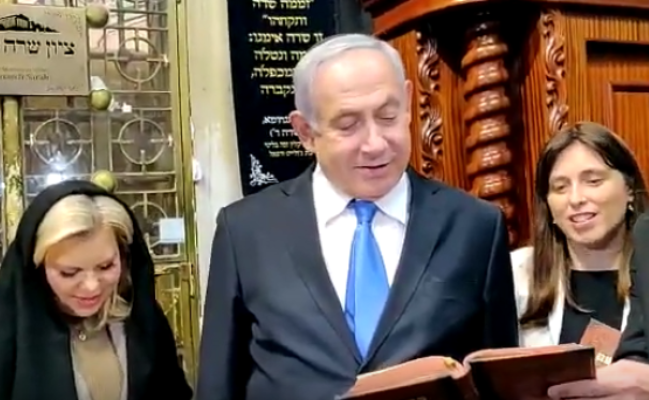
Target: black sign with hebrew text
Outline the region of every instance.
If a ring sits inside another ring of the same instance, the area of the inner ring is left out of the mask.
[[[288,120],[288,115],[294,108],[292,77],[293,68],[308,49],[323,38],[335,33],[334,0],[228,0],[230,50],[240,170],[244,195],[252,194],[270,185],[296,177],[312,163],[314,157],[303,149]]]

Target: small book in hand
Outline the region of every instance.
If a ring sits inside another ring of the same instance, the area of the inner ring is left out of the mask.
[[[621,339],[622,333],[621,331],[594,319],[591,319],[580,341],[580,344],[593,347],[595,352],[595,359],[596,367],[602,367],[611,364],[613,357]]]
[[[532,348],[512,348],[481,350],[468,355],[461,363],[446,357],[432,356],[414,360],[378,371],[360,375],[355,384],[340,400],[518,400],[547,400],[547,389],[554,385],[595,377],[594,348],[577,344],[560,345]]]

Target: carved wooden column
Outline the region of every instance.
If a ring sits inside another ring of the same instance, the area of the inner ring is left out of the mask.
[[[550,136],[556,133],[567,125],[568,108],[567,104],[567,90],[565,80],[565,39],[562,26],[561,15],[557,10],[547,10],[542,13],[541,20],[541,30],[545,45],[546,87],[546,105],[548,109],[548,127]]]
[[[518,234],[515,222],[514,179],[511,173],[512,166],[512,153],[507,142],[512,133],[509,122],[510,100],[506,92],[509,76],[505,63],[508,48],[499,35],[497,22],[489,20],[487,15],[480,15],[486,19],[469,29],[467,50],[461,64],[465,79],[464,90],[465,103],[464,118],[468,133],[466,141],[466,147],[468,154],[467,174],[471,184],[471,193],[499,206],[504,212],[508,227],[510,245],[515,245],[518,239]]]
[[[416,86],[418,114],[421,125],[421,144],[422,172],[426,177],[441,179],[443,175],[443,165],[441,161],[443,136],[441,132],[442,128],[441,103],[439,96],[439,56],[437,52],[437,43],[426,30],[417,32],[417,75]]]

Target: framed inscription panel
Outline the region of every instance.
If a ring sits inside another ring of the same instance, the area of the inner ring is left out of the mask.
[[[326,37],[335,33],[335,13],[334,0],[228,0],[230,49],[240,169],[244,195],[249,195],[275,183],[296,177],[313,162],[313,156],[305,151],[289,124],[288,115],[294,108],[292,77],[293,69],[304,53],[312,46]]]
[[[88,33],[85,7],[58,7],[27,5],[0,4],[0,44],[2,51],[0,58],[0,95],[25,96],[87,96],[90,90],[88,64]]]

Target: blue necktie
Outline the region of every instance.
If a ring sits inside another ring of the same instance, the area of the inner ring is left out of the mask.
[[[377,206],[371,202],[355,200],[350,205],[355,210],[357,218],[357,225],[352,244],[350,262],[346,291],[345,312],[346,320],[355,337],[357,346],[362,356],[365,358],[389,294],[389,286],[383,260],[377,243],[372,231],[372,220],[377,210]]]

